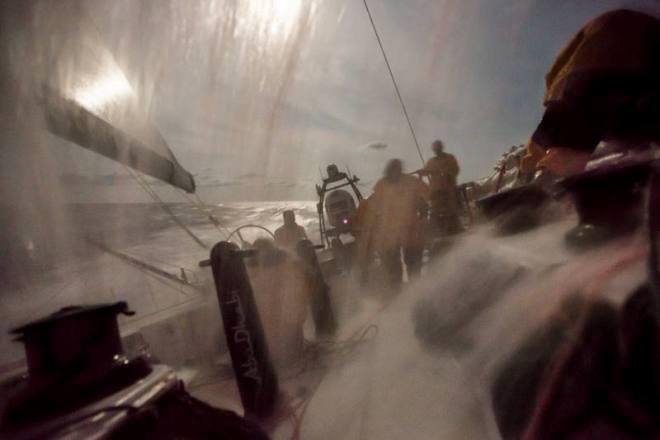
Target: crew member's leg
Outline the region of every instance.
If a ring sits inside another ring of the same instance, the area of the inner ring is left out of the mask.
[[[418,245],[409,245],[404,248],[403,252],[403,256],[406,267],[409,280],[416,277],[420,275],[421,271],[422,262],[423,256],[423,247]]]
[[[431,196],[431,221],[438,233],[445,236],[448,232],[448,228],[446,223],[447,205],[446,191],[435,191]]]
[[[460,221],[459,212],[459,206],[458,195],[457,190],[453,189],[448,191],[446,197],[446,207],[447,213],[446,218],[447,226],[446,224],[448,234],[451,235],[459,233],[463,231],[463,227]]]
[[[372,244],[362,236],[359,236],[356,246],[355,267],[358,272],[358,278],[361,285],[364,286],[369,282],[370,276],[370,271],[374,258],[375,253],[372,248]]]
[[[452,235],[463,231],[463,227],[460,221],[459,211],[458,195],[456,189],[444,191],[436,191],[432,196],[432,216],[441,235]]]
[[[381,260],[387,276],[390,287],[397,288],[402,284],[402,272],[403,268],[401,260],[401,254],[400,247],[397,246],[386,250],[380,253]]]

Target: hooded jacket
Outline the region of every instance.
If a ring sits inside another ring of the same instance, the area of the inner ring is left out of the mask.
[[[545,148],[560,147],[592,152],[600,140],[613,138],[638,142],[656,140],[660,132],[658,120],[660,115],[660,88],[658,82],[660,75],[660,21],[643,13],[627,10],[616,10],[602,15],[587,23],[569,42],[560,53],[545,77],[546,89],[544,102],[546,109],[542,120],[532,137],[535,142]]]

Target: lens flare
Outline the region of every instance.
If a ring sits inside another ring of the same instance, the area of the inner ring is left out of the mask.
[[[285,36],[293,30],[300,15],[301,7],[301,0],[252,0],[250,3],[250,8],[253,13],[255,18],[264,24],[271,37],[281,36]]]
[[[99,110],[114,102],[120,98],[130,95],[132,90],[126,79],[124,77],[121,72],[115,71],[111,71],[91,81],[84,84],[73,92],[73,99],[89,110]]]

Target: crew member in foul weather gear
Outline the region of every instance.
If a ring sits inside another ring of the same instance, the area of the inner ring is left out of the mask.
[[[660,20],[643,13],[627,10],[615,10],[602,15],[590,21],[573,37],[559,54],[545,77],[546,89],[544,104],[546,108],[542,120],[532,136],[535,146],[540,146],[546,151],[546,155],[530,152],[539,161],[539,168],[556,169],[559,175],[569,175],[583,170],[590,156],[600,142],[615,140],[634,147],[642,143],[660,140]]]
[[[356,238],[355,265],[358,272],[359,279],[362,284],[366,284],[369,280],[371,266],[376,261],[376,256],[374,246],[374,228],[372,227],[375,223],[375,210],[373,207],[374,196],[372,195],[362,201],[357,208],[352,220],[352,233]]]
[[[462,230],[459,218],[459,210],[457,186],[457,177],[460,171],[458,163],[455,157],[451,154],[444,151],[444,145],[442,141],[437,140],[432,143],[432,148],[435,156],[428,160],[423,169],[418,172],[421,176],[428,176],[430,180],[431,206],[431,215],[433,222],[443,235],[454,234]]]
[[[283,212],[283,218],[284,224],[275,231],[274,234],[275,241],[278,246],[289,251],[295,251],[297,244],[302,240],[308,239],[305,229],[296,223],[295,214],[293,210],[287,210]]]
[[[283,250],[278,248],[271,239],[260,238],[254,241],[255,256],[250,259],[247,264],[251,282],[255,294],[255,298],[262,321],[271,356],[275,365],[284,365],[296,359],[301,353],[303,346],[303,326],[310,295],[310,286],[302,263]]]
[[[379,255],[392,287],[397,288],[402,282],[403,268],[401,260],[401,254],[406,265],[408,276],[412,277],[418,275],[421,269],[423,249],[423,236],[425,219],[423,215],[426,211],[429,199],[429,190],[427,185],[417,178],[403,173],[403,165],[400,159],[393,159],[387,164],[383,178],[379,180],[374,189],[374,193],[369,202],[369,209],[374,209],[368,216],[370,220],[369,231],[374,249]]]

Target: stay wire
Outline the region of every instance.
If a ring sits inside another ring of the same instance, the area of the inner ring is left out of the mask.
[[[209,221],[220,233],[224,235],[225,240],[228,239],[231,232],[228,228],[222,225],[215,215],[210,212],[207,217]],[[196,204],[203,209],[210,205],[204,202],[198,194],[194,192],[194,199],[184,192],[182,192],[183,196],[192,204]]]
[[[187,227],[164,202],[153,189],[149,187],[148,183],[140,178],[140,176],[133,172],[129,167],[125,166],[130,175],[135,179],[142,188],[160,207],[164,211],[172,218],[175,222],[180,227],[201,247],[206,250],[209,250],[208,246]]]
[[[370,21],[373,30],[379,45],[390,76],[400,103],[414,142],[414,143],[423,166],[426,164],[418,142],[417,137],[402,96],[399,89],[397,82],[394,75],[381,39],[377,29],[367,2],[367,0],[363,0],[364,5]]]
[[[174,213],[160,197],[154,189],[149,186],[148,182],[138,175],[129,169],[129,170],[134,177],[141,185],[146,192],[152,196],[152,197],[167,214],[169,214],[172,219],[199,245],[204,249],[208,251],[208,246],[187,227]]]
[[[143,259],[145,258],[150,260],[161,265],[167,266],[173,269],[183,269],[187,271],[193,273],[198,269],[189,266],[185,266],[180,264],[173,264],[158,258],[155,258],[151,255],[146,256],[136,255],[126,252],[122,252],[129,257],[137,259]]]

